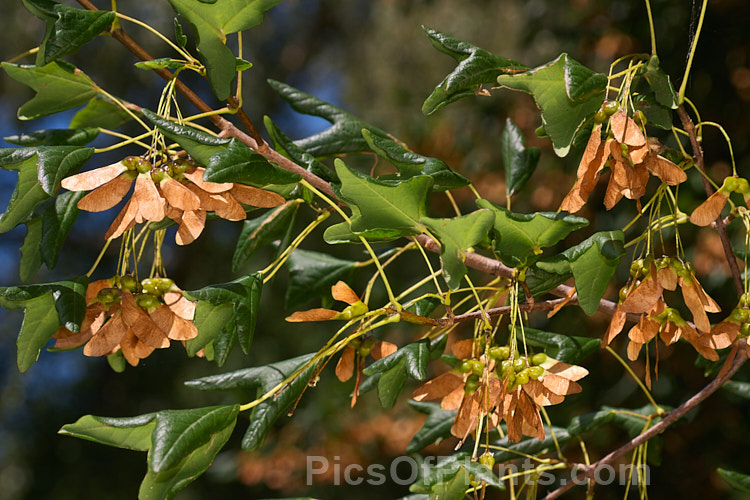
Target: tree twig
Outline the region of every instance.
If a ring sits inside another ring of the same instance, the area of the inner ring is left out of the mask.
[[[707,196],[709,196],[715,192],[706,177],[707,173],[706,171],[702,149],[698,141],[694,124],[692,120],[682,104],[677,109],[679,115],[683,126],[689,137],[693,151],[695,165],[702,173],[701,179],[702,179]],[[713,224],[719,235],[728,265],[730,269],[737,294],[740,296],[744,293],[744,289],[739,269],[737,263],[728,235],[724,221],[720,214]]]
[[[564,485],[548,494],[543,500],[554,500],[577,485],[585,484],[587,479],[595,476],[597,470],[602,466],[613,462],[659,434],[701,403],[717,390],[735,374],[747,359],[747,339],[740,339],[738,353],[729,369],[720,375],[680,406],[663,416],[662,420],[649,429],[621,447],[594,463],[585,467],[583,471]]]

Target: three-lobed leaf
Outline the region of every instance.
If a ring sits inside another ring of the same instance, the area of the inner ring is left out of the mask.
[[[366,128],[372,135],[387,137],[387,133],[367,123],[360,120],[344,110],[318,98],[278,81],[271,80],[267,82],[279,96],[290,104],[295,111],[302,113],[323,118],[333,125],[323,132],[294,142],[298,147],[317,158],[357,152],[370,151],[369,147],[361,131]]]
[[[539,212],[532,214],[518,214],[493,204],[486,200],[477,200],[477,207],[490,209],[495,213],[494,224],[495,241],[494,248],[500,258],[505,264],[514,267],[524,267],[533,263],[541,254],[543,248],[551,247],[561,241],[572,232],[588,225],[588,220],[581,217],[552,212]]]
[[[557,156],[567,156],[575,137],[593,116],[603,103],[607,82],[606,75],[595,73],[563,53],[554,61],[522,73],[511,75],[501,75],[496,79],[499,85],[526,92],[532,95],[537,105],[541,109],[543,126],[552,143]]]
[[[336,228],[350,229],[353,234],[370,239],[393,239],[403,236],[420,234],[425,226],[421,221],[426,215],[427,196],[432,187],[433,181],[429,176],[418,176],[393,186],[381,183],[370,177],[355,171],[346,166],[343,161],[337,159],[335,163],[336,171],[341,182],[340,193],[342,199],[358,208],[352,216],[350,223],[344,222],[328,228],[324,236],[327,241],[331,241],[329,237],[331,233],[335,234]]]
[[[100,34],[110,29],[117,15],[113,12],[102,10],[91,10],[74,8],[48,0],[23,0],[24,4],[30,12],[46,22],[47,28],[44,39],[37,54],[37,65],[43,65],[65,55],[73,53]]]
[[[54,61],[42,66],[25,66],[4,62],[0,64],[9,76],[16,81],[32,88],[36,93],[35,97],[21,106],[18,111],[17,115],[19,119],[28,120],[56,113],[82,105],[98,94],[100,90],[92,80],[80,70],[67,63]]]
[[[424,217],[421,221],[438,239],[441,244],[441,252],[440,257],[444,278],[449,287],[454,290],[459,287],[467,271],[465,263],[466,254],[472,247],[484,239],[492,227],[495,217],[492,211],[482,209],[469,214],[449,219],[435,219]]]

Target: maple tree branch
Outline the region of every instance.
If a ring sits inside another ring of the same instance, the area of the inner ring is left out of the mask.
[[[221,129],[220,137],[231,137],[235,138],[271,162],[286,170],[296,173],[333,200],[338,199],[328,182],[277,152],[264,141],[247,116],[241,108],[236,108],[238,116],[251,134],[246,134],[220,115],[211,115],[207,117],[217,128]],[[515,270],[494,259],[469,251],[466,255],[465,264],[469,267],[494,276],[513,278]],[[155,59],[121,29],[112,30],[112,35],[132,53],[140,59],[145,61]],[[176,85],[178,92],[201,112],[209,112],[213,109],[181,81],[177,80]],[[426,235],[421,235],[416,238],[424,248],[435,253],[440,253],[441,246]],[[553,295],[561,297],[570,297],[574,287],[562,284],[549,291]],[[614,314],[616,303],[602,298],[598,310],[609,315]],[[154,69],[155,72],[168,81],[174,77],[167,69]],[[99,10],[88,0],[77,0],[81,5],[90,10]],[[237,101],[232,96],[228,100],[230,107],[237,106]],[[577,303],[576,296],[572,295],[571,304]],[[638,319],[628,318],[635,321]]]
[[[728,370],[718,375],[715,379],[677,408],[663,416],[662,420],[649,429],[621,447],[589,466],[585,466],[583,471],[564,485],[545,496],[543,500],[553,500],[577,485],[586,484],[586,479],[594,477],[599,467],[611,463],[640,446],[659,434],[701,403],[717,390],[735,374],[747,359],[747,339],[739,339],[738,353]]]
[[[713,195],[714,191],[706,176],[707,176],[702,149],[698,140],[695,127],[693,122],[682,104],[677,109],[679,115],[683,126],[688,135],[694,155],[693,158],[695,165],[702,173],[701,177],[707,196]],[[735,288],[738,296],[742,296],[744,289],[739,268],[730,242],[724,221],[720,214],[712,225],[715,227],[719,235],[729,268],[731,272]]]

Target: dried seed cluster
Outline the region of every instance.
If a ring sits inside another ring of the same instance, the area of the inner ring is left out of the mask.
[[[53,338],[57,339],[55,348],[73,348],[84,345],[83,353],[88,356],[112,355],[120,350],[130,365],[136,366],[140,360],[150,355],[155,349],[169,347],[171,340],[185,341],[196,337],[198,333],[193,321],[196,304],[184,297],[180,289],[169,278],[150,278],[139,282],[129,274],[91,282],[86,291],[86,313],[79,332],[72,332],[64,327],[60,328]]]
[[[164,161],[156,165],[146,158],[130,156],[117,163],[68,177],[62,181],[62,187],[72,191],[91,191],[78,202],[79,209],[95,212],[107,210],[115,206],[127,195],[134,181],[135,187],[132,195],[106,232],[105,238],[109,240],[117,238],[137,224],[145,222],[158,222],[167,217],[179,225],[175,241],[180,245],[189,244],[201,234],[205,226],[207,212],[213,212],[219,217],[234,221],[246,219],[246,212],[242,205],[268,208],[278,206],[285,201],[283,197],[270,191],[242,184],[209,182],[202,179],[206,170],[190,160],[181,159]]]
[[[440,375],[424,384],[413,393],[413,398],[419,401],[441,399],[441,407],[446,410],[459,410],[450,432],[455,436],[463,439],[474,430],[480,417],[487,416],[489,429],[495,428],[504,420],[507,426],[509,440],[516,442],[526,435],[543,439],[545,434],[538,407],[562,403],[566,395],[580,392],[581,387],[575,382],[589,373],[584,368],[563,363],[548,357],[543,353],[525,356],[507,346],[491,346],[478,357],[475,352],[476,343],[472,338],[453,343],[452,351],[461,361],[456,368]]]

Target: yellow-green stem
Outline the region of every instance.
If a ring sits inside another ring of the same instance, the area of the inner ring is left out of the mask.
[[[609,346],[607,346],[606,349],[611,355],[613,355],[635,381],[639,386],[644,394],[652,405],[660,415],[664,411],[656,402],[653,398],[650,392],[625,361]]]

